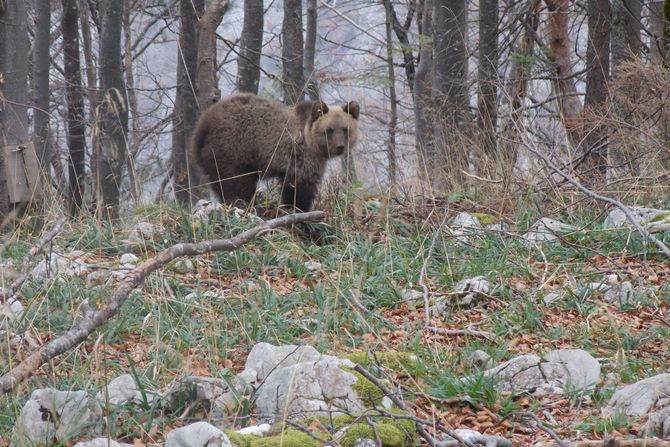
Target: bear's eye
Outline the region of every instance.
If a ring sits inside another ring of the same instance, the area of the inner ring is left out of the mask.
[[[330,135],[332,135],[334,131],[334,129],[332,128],[328,128],[327,130],[327,134]]]

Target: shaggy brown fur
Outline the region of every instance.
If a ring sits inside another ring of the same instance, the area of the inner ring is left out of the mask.
[[[276,101],[249,94],[239,94],[216,103],[204,112],[197,125],[191,149],[214,190],[225,203],[232,203],[238,200],[250,202],[254,196],[259,179],[278,178],[282,181],[282,203],[304,211],[310,210],[329,158],[341,155],[356,143],[358,127],[359,105],[352,101],[341,107],[328,107],[324,102],[303,102],[291,108]]]

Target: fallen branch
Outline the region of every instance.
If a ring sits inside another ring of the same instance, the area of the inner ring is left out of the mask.
[[[470,447],[476,447],[474,444],[464,439],[452,430],[450,430],[438,423],[432,423],[413,416],[417,431],[422,438],[431,446],[438,445],[437,441],[428,432],[425,427],[432,426],[447,434],[463,445]],[[391,392],[383,383],[360,365],[355,365],[354,370],[362,375],[371,382],[387,397],[399,408],[410,413],[412,412],[408,407],[396,394]]]
[[[437,334],[449,336],[461,336],[466,335],[478,338],[483,338],[489,340],[495,340],[496,336],[494,333],[486,331],[480,331],[469,329],[459,329],[453,330],[440,328],[431,326],[428,326],[424,328],[429,331],[433,332]]]
[[[217,251],[233,251],[264,233],[276,228],[309,221],[321,220],[325,214],[320,211],[293,214],[270,220],[229,239],[206,241],[198,243],[180,243],[162,251],[152,258],[147,260],[127,274],[120,283],[103,308],[82,319],[69,330],[38,349],[0,378],[0,395],[7,393],[29,377],[39,368],[48,361],[72,348],[85,340],[95,330],[117,314],[127,299],[132,290],[140,286],[149,274],[157,270],[178,257],[199,255]]]
[[[588,196],[597,200],[610,204],[618,208],[623,212],[627,219],[637,230],[645,238],[656,245],[666,257],[670,258],[670,248],[644,228],[637,219],[628,207],[621,202],[615,199],[601,195],[590,190],[584,186],[573,177],[564,172],[553,163],[547,156],[527,145],[528,150],[543,160],[546,165],[553,171],[562,177],[568,182]]]
[[[0,303],[4,303],[9,299],[13,297],[27,279],[31,260],[61,231],[68,219],[62,216],[55,224],[52,229],[45,234],[29,251],[24,257],[21,267],[20,273],[13,283],[7,288],[0,288]]]

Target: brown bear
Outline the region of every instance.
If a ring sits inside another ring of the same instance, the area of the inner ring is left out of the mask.
[[[238,94],[223,100],[209,107],[200,117],[194,133],[191,150],[214,190],[224,203],[233,203],[239,199],[250,203],[255,193],[259,179],[278,178],[282,185],[282,204],[304,211],[310,210],[329,158],[341,155],[357,142],[359,103],[352,101],[341,107],[329,106],[319,101],[302,102],[293,107],[288,107],[277,101],[250,94]]]

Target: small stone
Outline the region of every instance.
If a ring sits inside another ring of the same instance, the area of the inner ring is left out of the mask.
[[[553,219],[543,217],[533,224],[527,233],[526,233],[521,237],[530,242],[549,242],[557,240],[559,235],[574,232],[580,230],[576,227]]]
[[[636,297],[635,290],[632,285],[629,281],[625,281],[621,283],[613,286],[605,293],[604,300],[609,303],[616,304],[619,306],[629,305],[635,303]]]
[[[152,241],[155,235],[158,231],[156,225],[148,222],[138,222],[131,231],[128,237],[128,241],[133,244],[142,244],[148,241]]]
[[[254,426],[246,427],[238,430],[235,432],[244,435],[248,435],[263,436],[271,430],[272,426],[269,424],[262,424]]]
[[[180,274],[184,274],[191,273],[195,271],[195,267],[193,263],[190,259],[178,259],[171,265],[171,269],[175,272]]]
[[[309,260],[304,263],[305,266],[309,272],[316,272],[321,270],[322,269],[322,265],[321,263],[317,261]]]
[[[493,366],[493,360],[489,354],[482,350],[477,350],[472,353],[471,360],[472,364],[476,366],[481,368],[488,369]]]
[[[82,441],[75,444],[74,447],[133,447],[133,445],[125,443],[120,443],[114,440],[109,439],[106,437],[97,438],[87,441]]]
[[[561,300],[565,296],[565,292],[561,290],[556,290],[551,292],[544,296],[543,300],[546,306],[557,301]]]
[[[0,302],[0,330],[7,329],[11,324],[13,322],[20,320],[22,316],[24,311],[24,306],[17,298],[11,297],[4,303]]]
[[[125,264],[136,265],[139,259],[137,256],[131,253],[124,253],[120,258],[120,264]]]
[[[165,447],[233,447],[228,438],[221,430],[206,422],[201,421],[170,431],[166,438]]]

